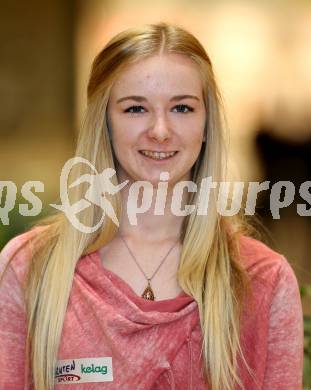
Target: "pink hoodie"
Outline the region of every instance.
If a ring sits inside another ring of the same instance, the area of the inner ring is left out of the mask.
[[[195,390],[208,389],[202,378],[202,356],[200,352],[202,339],[197,304],[193,298],[184,293],[173,299],[158,301],[148,301],[138,296],[126,282],[103,266],[98,251],[81,258],[77,265],[63,329],[55,378],[55,388],[144,390]],[[241,363],[240,374],[246,390],[258,389],[269,390],[298,390],[302,388],[303,348],[303,317],[298,285],[294,272],[285,258],[258,241],[244,236],[241,240],[242,261],[253,280],[255,303],[253,309],[244,310],[241,337],[242,347],[246,358],[256,377],[257,386]],[[34,389],[24,364],[25,340],[27,326],[22,288],[30,255],[29,247],[15,256],[4,277],[0,290],[0,390]],[[1,253],[1,271],[12,252],[35,231],[29,231],[11,239]]]

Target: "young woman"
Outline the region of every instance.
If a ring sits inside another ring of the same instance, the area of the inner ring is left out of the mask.
[[[95,58],[88,86],[88,102],[85,120],[77,144],[76,155],[89,161],[99,174],[109,167],[117,170],[110,183],[115,186],[126,182],[123,188],[112,195],[106,181],[101,181],[95,192],[102,195],[115,212],[117,224],[93,201],[76,215],[80,223],[87,227],[101,226],[90,233],[76,228],[63,212],[56,213],[30,230],[12,239],[2,251],[1,267],[3,271],[0,292],[0,389],[60,389],[67,385],[81,389],[194,389],[228,390],[232,389],[299,390],[302,382],[303,342],[302,310],[296,277],[287,260],[257,240],[242,233],[242,219],[221,216],[217,211],[215,190],[208,197],[188,188],[182,192],[178,206],[174,189],[184,181],[191,181],[199,187],[203,178],[211,177],[215,183],[224,180],[225,161],[220,98],[209,57],[197,39],[180,27],[164,23],[158,23],[124,31],[113,38]],[[143,204],[145,195],[151,199],[150,207],[137,214],[137,224],[131,223],[129,201],[141,180],[150,184],[138,193],[138,204]],[[71,186],[69,200],[73,203],[85,198],[89,184]],[[70,173],[75,181],[87,172],[87,164],[76,164]],[[191,205],[198,206],[199,201],[208,214],[175,212]],[[167,196],[163,212],[158,212],[157,190],[162,187],[158,194]]]

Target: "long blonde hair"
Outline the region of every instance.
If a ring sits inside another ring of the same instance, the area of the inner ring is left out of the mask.
[[[248,275],[239,262],[238,243],[238,228],[240,220],[221,217],[217,212],[215,195],[209,199],[207,216],[192,213],[184,219],[182,234],[182,252],[177,276],[180,287],[197,301],[203,338],[204,374],[210,389],[232,390],[237,384],[244,388],[239,377],[238,360],[239,355],[248,369],[240,343],[240,326],[241,314],[246,295],[250,290]],[[116,163],[107,128],[106,112],[111,86],[127,65],[152,55],[174,52],[188,56],[197,64],[202,76],[207,117],[207,139],[192,170],[192,180],[199,184],[204,177],[211,176],[215,182],[223,180],[226,163],[224,147],[222,105],[210,59],[199,41],[189,32],[178,26],[161,22],[123,31],[110,40],[94,60],[87,89],[88,101],[85,117],[77,142],[76,155],[89,160],[100,173],[108,167],[115,168]],[[107,217],[99,229],[92,233],[83,233],[73,227],[62,212],[57,212],[44,220],[38,221],[37,226],[42,226],[31,240],[34,248],[28,275],[26,294],[26,305],[28,320],[27,353],[36,390],[51,390],[54,386],[54,372],[65,315],[76,265],[80,257],[98,249],[110,241],[117,232],[117,226]],[[97,205],[92,205],[79,215],[80,222],[88,226],[93,226],[100,220],[101,212]],[[72,188],[70,195],[71,203],[83,199],[86,188],[82,185]],[[109,198],[120,221],[121,211],[121,197],[117,194]],[[73,180],[86,172],[85,166],[77,165],[71,172]],[[191,203],[198,204],[198,193],[192,193]],[[114,185],[119,183],[114,176]]]

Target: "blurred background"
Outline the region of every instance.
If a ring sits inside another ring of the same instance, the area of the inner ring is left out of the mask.
[[[306,362],[305,389],[308,385],[309,360],[311,326],[309,319],[311,312],[310,296],[311,273],[310,260],[311,217],[302,217],[297,214],[297,203],[306,203],[300,198],[298,190],[301,183],[311,179],[311,0],[265,1],[158,0],[152,3],[139,0],[120,1],[90,0],[45,1],[31,0],[25,3],[12,0],[2,2],[0,21],[0,34],[2,42],[0,73],[0,181],[14,181],[17,186],[16,206],[9,214],[9,225],[0,224],[0,249],[11,237],[24,230],[37,217],[21,217],[18,211],[18,203],[26,203],[21,194],[21,186],[28,180],[41,180],[44,184],[44,192],[38,195],[44,204],[40,217],[52,210],[48,203],[55,203],[59,195],[59,177],[62,166],[74,154],[74,144],[86,104],[86,87],[91,64],[94,57],[112,36],[126,28],[147,23],[163,21],[176,23],[189,30],[202,42],[211,58],[224,101],[230,135],[229,160],[229,176],[231,180],[276,182],[280,180],[290,180],[296,185],[295,203],[280,211],[280,219],[273,219],[269,207],[269,195],[267,191],[260,196],[257,211],[268,234],[269,245],[287,257],[297,276],[300,285],[306,324]],[[6,189],[0,188],[1,208],[4,204]]]

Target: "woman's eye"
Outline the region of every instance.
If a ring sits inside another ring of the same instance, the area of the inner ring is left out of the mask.
[[[181,105],[177,105],[173,108],[176,109],[174,108],[179,108],[177,109],[182,111],[178,111],[183,113],[192,112],[194,111],[192,107],[189,106],[184,104],[179,104]]]
[[[144,109],[144,107],[140,106],[132,106],[130,107],[123,112],[130,113],[139,113],[141,112],[140,109]]]
[[[177,109],[178,110],[177,112],[185,113],[192,112],[195,110],[191,107],[185,104],[178,104],[180,105],[176,105],[173,110]],[[144,112],[140,110],[144,110],[146,109],[142,106],[138,105],[134,106],[132,106],[128,108],[123,112],[128,113],[134,114],[137,113],[142,113]]]

